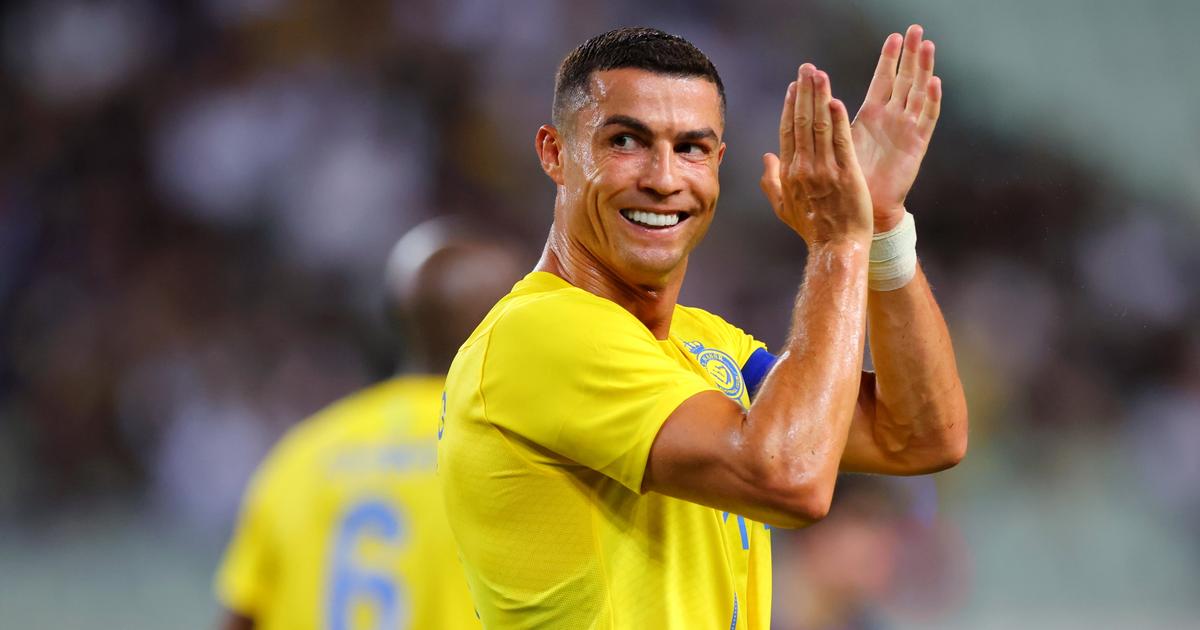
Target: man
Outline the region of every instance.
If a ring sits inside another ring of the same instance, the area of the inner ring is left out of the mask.
[[[787,539],[782,554],[776,545],[775,572],[783,577],[775,594],[774,622],[785,628],[803,628],[807,630],[867,630],[886,627],[877,616],[890,600],[889,596],[900,589],[898,564],[907,533],[904,528],[908,499],[885,476],[846,476],[840,480],[829,517],[798,535]]]
[[[447,524],[435,474],[435,441],[442,409],[443,376],[458,346],[487,311],[521,276],[510,248],[490,244],[464,221],[441,219],[420,225],[399,241],[388,264],[388,295],[409,339],[409,373],[358,392],[295,426],[263,463],[248,490],[238,528],[217,577],[218,597],[227,610],[224,628],[323,628],[454,629],[479,627]]]
[[[786,93],[780,125],[780,155],[767,154],[762,184],[779,218],[808,243],[808,259],[789,340],[776,359],[760,343],[715,315],[676,304],[689,257],[714,218],[723,145],[723,86],[712,63],[688,42],[654,29],[620,29],[592,38],[566,57],[558,73],[552,123],[539,128],[535,142],[541,165],[557,189],[552,228],[538,267],[497,304],[460,350],[448,375],[446,420],[438,452],[448,514],[483,625],[498,628],[769,628],[770,586],[769,525],[802,526],[825,516],[839,470],[914,475],[948,468],[964,456],[967,416],[948,333],[915,257],[915,229],[903,205],[932,133],[941,101],[940,82],[932,75],[934,47],[916,26],[886,40],[872,85],[852,131],[846,107],[832,97],[828,75],[805,63]],[[865,339],[869,327],[876,374],[861,371]]]

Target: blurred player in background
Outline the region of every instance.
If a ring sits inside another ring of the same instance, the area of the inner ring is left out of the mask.
[[[828,518],[788,538],[789,546],[779,556],[781,560],[775,568],[779,583],[789,585],[788,590],[776,594],[775,624],[784,628],[810,630],[870,630],[882,628],[877,613],[895,587],[901,545],[905,542],[903,524],[907,507],[903,493],[889,484],[885,476],[848,475],[839,480],[836,495]]]
[[[227,611],[222,626],[228,630],[258,628],[301,630],[308,628],[351,629],[451,629],[479,627],[446,520],[435,474],[435,447],[443,405],[444,375],[457,349],[489,308],[518,280],[522,272],[510,247],[489,243],[482,230],[462,220],[442,218],[417,226],[396,244],[388,263],[386,285],[389,315],[400,325],[409,349],[402,375],[355,393],[295,426],[264,460],[248,488],[237,528],[216,578],[217,596]]]
[[[776,581],[781,587],[774,595],[773,625],[792,630],[880,630],[907,623],[914,627],[965,604],[971,578],[968,555],[960,533],[952,522],[938,515],[937,492],[932,478],[902,480],[880,475],[842,475],[828,518],[784,538],[782,548],[777,547]]]

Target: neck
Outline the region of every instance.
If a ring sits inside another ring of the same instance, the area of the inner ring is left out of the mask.
[[[648,284],[636,284],[623,278],[581,247],[574,244],[558,231],[557,224],[552,228],[541,258],[534,270],[551,273],[560,277],[575,286],[616,303],[631,313],[649,329],[657,339],[664,340],[668,338],[672,317],[686,269],[686,260],[675,273],[660,283]]]

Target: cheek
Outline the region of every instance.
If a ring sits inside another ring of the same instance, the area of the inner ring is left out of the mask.
[[[587,190],[593,188],[604,180],[610,161],[607,156],[597,151],[589,145],[575,147],[571,154],[570,167],[566,182],[569,188],[581,191],[585,195]]]
[[[578,165],[578,169],[581,181],[590,181],[594,179],[598,170],[598,163],[597,156],[590,145],[577,146],[574,155],[574,162]]]
[[[580,183],[593,186],[602,185],[615,179],[620,179],[626,173],[636,169],[636,157],[607,150],[602,146],[590,145],[576,147],[572,155],[572,160],[577,166]]]
[[[716,203],[720,190],[717,165],[710,163],[703,164],[689,164],[689,178],[692,189],[700,200],[706,205],[711,205]]]
[[[563,185],[558,193],[563,196],[568,206],[578,206],[593,195],[594,183],[599,172],[599,170],[588,152],[576,152],[568,163],[564,165],[563,174]]]
[[[618,155],[609,154],[600,158],[592,164],[593,168],[587,173],[586,185],[589,190],[588,194],[594,198],[597,203],[610,200],[637,187],[639,167],[638,159],[634,156]]]

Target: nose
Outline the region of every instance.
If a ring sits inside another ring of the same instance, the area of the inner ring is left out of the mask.
[[[661,197],[667,197],[681,190],[681,179],[676,171],[674,148],[670,143],[660,142],[655,144],[649,158],[644,165],[640,183],[640,187],[644,190],[652,192]]]

